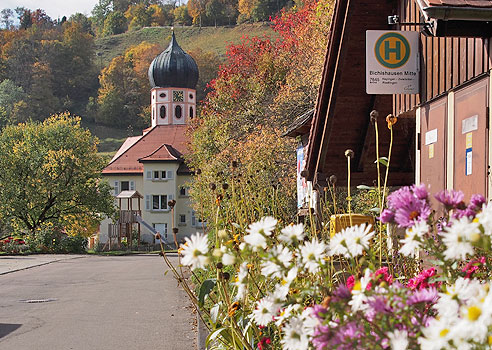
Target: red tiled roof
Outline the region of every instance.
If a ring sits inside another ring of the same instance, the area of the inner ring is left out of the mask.
[[[487,8],[492,7],[492,0],[422,0],[429,6],[437,6],[460,7],[468,7]]]
[[[143,135],[138,135],[140,136],[129,137],[127,138],[119,149],[113,157],[110,163],[114,161],[116,159],[123,153],[136,143],[142,136]]]
[[[154,152],[147,156],[140,158],[139,162],[144,161],[162,161],[169,160],[173,161],[180,160],[181,156],[180,152],[175,149],[170,145],[166,144],[164,144],[154,151]]]
[[[161,149],[164,144],[170,145],[175,150],[181,154],[187,153],[187,146],[188,139],[186,135],[187,125],[161,125],[153,128],[137,140],[129,147],[126,146],[134,140],[126,141],[117,153],[119,156],[114,158],[102,172],[104,174],[129,173],[136,174],[143,173],[143,164],[139,162],[139,159],[149,156]],[[123,147],[127,148],[124,151],[120,152]]]

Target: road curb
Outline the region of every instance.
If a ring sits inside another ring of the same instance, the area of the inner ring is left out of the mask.
[[[200,316],[197,311],[197,341],[198,347],[197,345],[198,350],[207,350],[206,344],[206,340],[208,336],[209,333],[207,328],[202,320]]]
[[[83,258],[85,258],[85,256],[75,256],[75,257],[60,259],[49,261],[48,262],[36,263],[32,265],[27,266],[13,269],[8,271],[0,271],[0,276],[3,275],[9,274],[14,272],[26,270],[36,267],[42,266],[61,261],[72,260]]]

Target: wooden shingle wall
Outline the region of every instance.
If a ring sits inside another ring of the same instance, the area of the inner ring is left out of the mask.
[[[492,67],[492,49],[491,38],[474,38],[426,37],[421,34],[421,86],[419,95],[393,95],[394,114],[398,115],[411,112],[420,104],[431,100],[489,71]],[[424,22],[415,0],[399,0],[399,10],[400,22]],[[399,30],[405,30],[420,31],[420,26],[401,25]]]

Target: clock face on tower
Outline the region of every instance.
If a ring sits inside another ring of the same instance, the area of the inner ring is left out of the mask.
[[[183,91],[173,91],[173,102],[183,102],[184,98],[184,96]]]

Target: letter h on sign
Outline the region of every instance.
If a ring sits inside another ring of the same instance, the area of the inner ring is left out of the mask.
[[[394,53],[396,56],[396,60],[399,61],[401,60],[401,42],[399,41],[395,41],[395,47],[390,47],[390,42],[389,40],[385,40],[384,42],[384,46],[385,60],[389,60],[390,58],[390,53]]]

